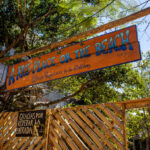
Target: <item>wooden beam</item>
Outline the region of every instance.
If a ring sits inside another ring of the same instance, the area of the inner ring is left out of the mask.
[[[33,49],[29,51],[23,53],[17,54],[13,55],[15,56],[5,57],[0,59],[0,62],[4,62],[10,60],[18,58],[21,58],[27,56],[33,55],[38,53],[43,52],[47,50],[52,49],[66,45],[70,43],[86,37],[92,36],[93,35],[104,31],[115,27],[129,22],[134,20],[145,16],[150,14],[150,7],[147,8],[142,10],[125,17],[108,23],[100,26],[96,28],[90,30],[79,34],[66,39],[59,42],[52,43],[46,46],[35,49]]]
[[[125,109],[141,108],[143,108],[150,107],[150,98],[142,98],[144,99],[132,100],[125,101],[119,102],[114,103],[120,106],[120,107],[124,104],[125,105]]]

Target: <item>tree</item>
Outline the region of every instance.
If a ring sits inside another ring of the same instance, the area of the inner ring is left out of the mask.
[[[135,150],[137,148],[137,144],[139,144],[140,148],[141,149],[145,147],[143,146],[142,145],[143,141],[146,141],[145,148],[147,150],[149,150],[150,144],[149,146],[150,140],[150,116],[147,110],[145,109],[137,109],[135,110],[131,110],[127,112],[127,131],[128,139],[130,142],[129,146],[130,146],[131,149]]]
[[[150,146],[150,108],[146,109],[128,111],[127,114],[127,124],[128,136],[129,140],[131,140],[135,141],[136,137],[140,142],[140,146],[142,141],[146,140],[146,150],[149,150]],[[138,86],[134,86],[136,87],[129,86],[125,88],[125,92],[128,92],[128,97],[129,95],[130,99],[137,99],[150,97],[150,74],[149,70],[150,66],[150,51],[149,51],[144,55],[144,59],[141,61],[135,64],[135,65],[134,69],[139,72],[140,76],[140,80],[143,87],[141,88]],[[134,147],[135,147],[134,143],[133,146]]]
[[[7,49],[0,54],[1,57],[7,54],[7,53],[11,48],[15,48],[16,53],[27,51],[38,47],[43,46],[54,41],[58,41],[60,40],[78,33],[84,30],[91,28],[96,25],[97,19],[96,17],[92,17],[86,20],[84,19],[86,18],[97,11],[97,10],[102,8],[109,3],[109,0],[105,1],[96,1],[97,6],[93,6],[90,2],[78,0],[79,1],[60,1],[48,0],[44,1],[36,0],[30,0],[32,1],[27,0],[21,1],[17,0],[9,0],[5,1],[1,0],[1,7],[0,11],[1,15],[0,19],[1,25],[0,31],[1,39],[0,44],[2,47],[5,43],[6,48]],[[82,21],[82,25],[78,24]]]
[[[149,59],[150,61],[150,51],[148,51],[144,56],[143,54],[144,59],[135,64],[133,68],[136,72],[138,72],[140,76],[139,75],[139,79],[143,87],[142,86],[142,90],[139,86],[132,87],[132,86],[125,87],[124,90],[125,93],[128,93],[128,97],[131,99],[138,99],[150,97],[150,73],[149,71],[150,63]]]
[[[109,17],[118,11],[119,11],[120,6],[124,11],[128,6],[120,1],[109,0],[105,1],[96,0],[94,1],[81,0],[73,1],[68,0],[64,1],[62,0],[58,1],[50,0],[43,1],[37,0],[27,0],[21,1],[17,0],[8,0],[6,1],[2,0],[0,10],[1,15],[0,18],[0,45],[2,48],[5,44],[6,48],[3,52],[1,49],[0,57],[8,56],[11,48],[14,48],[14,53],[21,53],[35,49],[53,42],[58,41],[94,27],[97,23],[97,21],[103,23],[102,15]],[[95,103],[99,102],[99,99],[105,100],[103,99],[118,99],[118,91],[114,88],[117,88],[124,84],[129,84],[129,79],[128,74],[135,74],[136,78],[132,80],[134,85],[139,82],[137,73],[136,73],[130,69],[130,65],[124,65],[119,67],[106,69],[99,71],[89,73],[78,76],[72,77],[67,78],[56,81],[50,82],[48,86],[55,87],[64,93],[66,97],[59,100],[65,100],[76,95],[76,99],[83,100],[88,103]],[[35,96],[37,97],[37,93],[42,92],[42,88],[37,88],[33,86],[33,87],[24,88],[13,91],[7,92],[5,90],[1,90],[1,96],[2,110],[7,110],[27,108],[33,108],[37,106],[35,102],[32,97]],[[38,54],[24,58],[12,60],[7,62],[7,64],[14,64],[26,59],[37,56],[39,56],[42,54]],[[50,52],[56,49],[52,49],[50,50],[46,50],[44,53]],[[11,104],[12,107],[8,109],[7,104]],[[65,86],[64,84],[65,80],[69,80],[68,81]],[[69,88],[70,81],[73,86]],[[91,102],[91,98],[93,101]]]
[[[130,64],[124,64],[126,65],[117,66],[100,70],[95,71],[72,77],[70,77],[51,82],[49,84],[54,88],[55,88],[61,92],[65,93],[66,95],[76,93],[78,90],[79,94],[75,97],[78,101],[82,101],[81,105],[82,104],[89,104],[103,102],[121,100],[123,100],[123,94],[121,90],[123,88],[130,85],[134,86],[141,85],[142,88],[142,86],[139,79],[140,79],[140,75],[132,69]]]

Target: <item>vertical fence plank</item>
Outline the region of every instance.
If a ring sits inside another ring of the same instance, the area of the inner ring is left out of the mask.
[[[126,108],[126,104],[122,104],[123,113],[123,117],[124,129],[123,128],[124,138],[125,150],[127,150],[128,149],[127,145],[127,141],[126,128],[126,111],[125,113]]]
[[[46,111],[46,123],[45,127],[46,127],[45,131],[45,135],[46,139],[45,138],[46,142],[45,140],[46,143],[45,146],[45,150],[49,149],[48,148],[48,138],[49,134],[50,120],[51,111],[52,110],[48,109]]]

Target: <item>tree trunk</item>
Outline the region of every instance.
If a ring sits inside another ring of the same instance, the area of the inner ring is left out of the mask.
[[[136,150],[135,144],[135,140],[133,136],[133,150]]]
[[[146,150],[149,150],[150,148],[150,137],[146,138]]]
[[[140,150],[142,150],[142,141],[143,140],[139,139]]]

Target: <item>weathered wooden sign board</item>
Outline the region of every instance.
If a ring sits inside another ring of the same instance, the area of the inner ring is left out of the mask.
[[[57,79],[77,74],[94,70],[112,66],[129,62],[135,61],[141,59],[139,43],[137,37],[136,26],[133,26],[120,30],[101,36],[79,43],[53,52],[42,56],[38,57],[10,66],[9,69],[7,79],[7,90],[10,90],[27,86],[39,83],[45,82],[45,81]]]
[[[34,136],[42,136],[44,135],[45,127],[46,114],[46,110],[38,110],[36,111],[31,111],[23,112],[19,112],[18,116],[17,125],[16,133],[16,137],[26,137],[31,136],[29,137]]]

